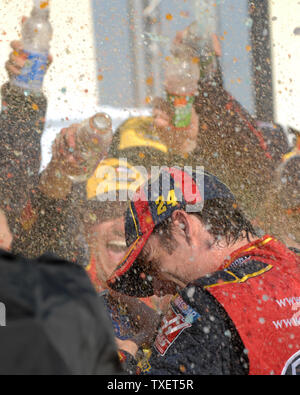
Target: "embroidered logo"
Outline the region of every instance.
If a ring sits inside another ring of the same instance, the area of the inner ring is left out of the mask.
[[[169,348],[175,341],[182,332],[184,330],[192,326],[192,324],[186,321],[184,317],[180,314],[178,314],[172,309],[166,317],[164,317],[161,329],[160,330],[155,342],[155,347],[160,354],[164,356]]]
[[[174,298],[173,303],[178,309],[182,314],[185,318],[185,322],[192,324],[197,321],[200,317],[199,313],[198,313],[190,306],[186,303],[180,295],[179,295]]]

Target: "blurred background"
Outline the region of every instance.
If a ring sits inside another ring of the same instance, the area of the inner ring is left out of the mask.
[[[265,121],[273,120],[283,125],[300,129],[300,78],[298,70],[300,62],[300,0],[108,0],[51,0],[51,21],[55,33],[50,47],[54,61],[46,77],[44,88],[49,101],[46,129],[43,136],[43,167],[48,161],[51,142],[62,127],[91,116],[101,108],[109,112],[113,119],[115,128],[130,114],[150,113],[152,99],[157,96],[164,96],[163,76],[163,65],[176,32],[183,29],[196,19],[209,18],[222,46],[222,69],[227,90],[250,112]],[[21,17],[29,15],[33,2],[22,0],[0,0],[1,19],[0,24],[0,84],[7,80],[4,66],[10,51],[9,43],[20,37]]]

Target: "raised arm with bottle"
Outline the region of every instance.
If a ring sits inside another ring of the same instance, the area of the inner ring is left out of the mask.
[[[49,20],[49,2],[35,0],[30,18],[23,18],[22,29],[22,38],[20,42],[12,42],[11,46],[13,50],[6,65],[9,76],[9,82],[4,85],[1,90],[2,100],[2,109],[0,121],[1,136],[0,153],[1,194],[6,204],[11,210],[13,217],[18,217],[18,212],[22,209],[28,198],[30,191],[37,186],[39,174],[41,150],[40,140],[44,126],[47,102],[42,90],[44,77],[51,60],[49,53],[52,30]]]
[[[272,179],[278,160],[288,149],[288,144],[285,133],[280,126],[270,122],[259,123],[238,101],[233,98],[225,88],[221,66],[220,58],[222,54],[220,42],[212,27],[203,19],[200,23],[195,22],[182,31],[177,33],[171,51],[178,50],[191,58],[198,57],[198,64],[200,76],[192,110],[191,121],[185,128],[180,128],[174,122],[174,109],[170,104],[160,99],[154,101],[154,122],[160,137],[174,151],[183,157],[186,164],[193,166],[199,165],[204,166],[206,170],[217,176],[230,187],[237,197],[243,208],[251,218],[255,218],[257,207],[264,198],[266,187]],[[169,70],[166,75],[166,93],[170,96],[170,89],[168,81]]]
[[[43,85],[44,77],[52,59],[49,54],[50,42],[52,35],[52,30],[49,20],[49,2],[35,0],[31,16],[22,20],[22,36],[21,41],[15,41],[11,43],[12,51],[6,65],[6,69],[9,75],[9,81],[1,87],[2,102],[0,120],[0,169],[1,187],[0,194],[3,203],[6,207],[9,221],[13,227],[17,226],[16,219],[20,217],[20,213],[28,200],[29,195],[38,186],[41,152],[41,138],[44,127],[47,107],[47,101],[43,91]]]
[[[42,91],[31,91],[12,85],[10,80],[2,86],[1,91],[2,100],[1,103],[0,126],[0,159],[1,199],[6,200],[6,205],[11,208],[12,212],[20,210],[26,202],[30,190],[36,187],[38,182],[40,165],[41,149],[41,141],[42,132],[44,128],[47,105],[47,100]],[[22,51],[22,43],[13,41],[12,46],[13,51],[6,65],[9,75],[18,74],[26,61],[26,58]],[[49,63],[52,61],[49,57]]]

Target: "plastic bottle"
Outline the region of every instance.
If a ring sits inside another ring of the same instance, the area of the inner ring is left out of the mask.
[[[68,176],[74,183],[83,182],[90,178],[100,162],[107,153],[111,144],[113,132],[112,131],[112,121],[109,115],[105,113],[97,113],[92,117],[84,121],[79,128],[76,135],[76,150],[78,150],[80,156],[83,160],[81,164],[81,174],[68,174]]]
[[[199,58],[200,74],[200,80],[209,79],[214,76],[214,75],[217,70],[217,59],[213,43],[213,34],[214,32],[209,19],[204,22],[194,21],[183,33],[182,40],[181,44],[185,51],[190,54],[190,56]]]
[[[182,34],[180,43],[175,41],[171,48],[171,56],[166,68],[166,77],[165,86],[169,100],[174,107],[174,118],[173,123],[176,128],[184,128],[189,126],[191,119],[191,111],[198,89],[198,81],[208,80],[214,77],[218,67],[216,54],[214,50],[213,41],[213,34],[214,32],[212,20],[208,18],[207,21],[203,16],[201,21],[195,21],[184,30]]]
[[[178,47],[176,53],[168,59],[166,66],[165,79],[165,87],[167,94],[168,101],[170,102],[174,110],[173,125],[177,128],[187,128],[191,122],[192,109],[198,89],[198,84],[200,73],[198,59],[190,56],[183,51],[178,52]]]
[[[49,54],[50,44],[53,32],[49,19],[50,10],[49,5],[49,1],[45,0],[34,0],[34,7],[29,18],[24,23],[22,29],[22,37],[23,51],[27,56],[27,61],[25,65],[22,69],[20,75],[12,78],[11,83],[12,85],[17,86],[25,90],[36,91],[41,91],[45,74],[47,70],[48,54]]]

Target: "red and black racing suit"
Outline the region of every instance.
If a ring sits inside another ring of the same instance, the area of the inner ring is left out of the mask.
[[[276,374],[300,374],[298,364],[300,356],[299,332],[300,322],[297,313],[300,309],[300,264],[299,257],[272,237],[266,236],[260,240],[250,244],[234,253],[224,269],[194,282],[173,298],[170,309],[163,321],[149,359],[145,358],[135,368],[133,359],[127,354],[127,371],[155,375],[183,374],[198,375],[213,375]]]

